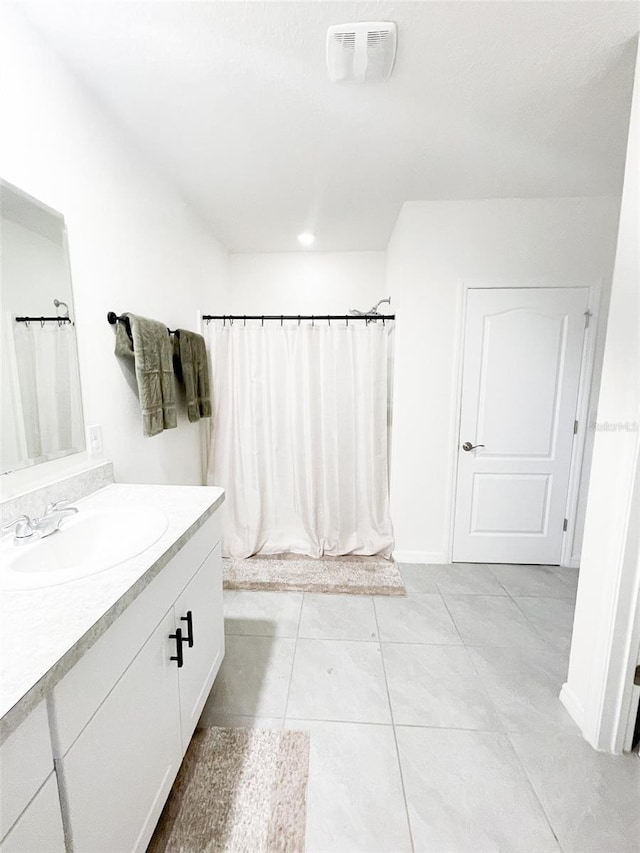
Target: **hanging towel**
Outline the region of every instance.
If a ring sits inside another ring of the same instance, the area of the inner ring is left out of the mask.
[[[122,358],[131,358],[134,362],[143,421],[143,432],[145,436],[152,436],[177,426],[177,422],[171,340],[166,325],[156,321],[128,313],[123,316],[129,320],[128,324],[119,321],[116,326],[116,343],[115,354]],[[130,337],[127,328],[127,324],[132,332]]]
[[[201,335],[187,330],[177,329],[174,339],[174,363],[176,374],[184,384],[186,394],[187,414],[190,422],[198,421],[202,417],[211,417],[211,408],[209,384],[209,374],[205,341]]]

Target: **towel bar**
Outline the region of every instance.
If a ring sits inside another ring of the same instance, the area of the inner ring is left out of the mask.
[[[124,323],[129,337],[131,337],[131,333],[130,324],[129,318],[125,316],[120,316],[110,310],[107,314],[107,320],[110,325],[114,325],[118,322]],[[177,335],[179,330],[172,330],[167,327],[167,330],[170,335]]]

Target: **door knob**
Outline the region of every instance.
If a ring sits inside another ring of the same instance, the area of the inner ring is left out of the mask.
[[[462,449],[465,451],[470,451],[479,447],[485,447],[485,445],[484,444],[472,445],[470,441],[469,443],[468,441],[462,445]]]

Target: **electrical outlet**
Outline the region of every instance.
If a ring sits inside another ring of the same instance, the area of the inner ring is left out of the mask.
[[[101,425],[89,425],[87,428],[87,449],[90,456],[101,456],[103,451]]]

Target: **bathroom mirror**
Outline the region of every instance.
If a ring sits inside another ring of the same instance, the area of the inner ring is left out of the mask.
[[[2,382],[2,399],[0,455],[1,472],[6,473],[82,451],[85,447],[84,430],[75,329],[75,319],[65,226],[62,215],[4,181],[0,181],[0,279]]]

